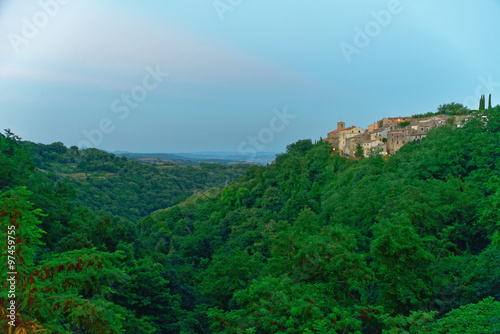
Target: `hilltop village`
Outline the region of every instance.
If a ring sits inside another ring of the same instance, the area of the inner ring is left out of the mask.
[[[362,153],[366,158],[371,154],[375,154],[388,155],[396,153],[403,146],[407,143],[417,140],[421,140],[426,137],[428,131],[434,128],[446,124],[458,123],[466,117],[452,116],[443,114],[429,117],[416,118],[414,117],[396,117],[384,118],[370,125],[365,130],[356,126],[345,127],[345,122],[337,122],[337,129],[328,133],[327,138],[323,139],[331,144],[334,152],[344,156],[355,156],[356,151],[360,151],[362,147]]]

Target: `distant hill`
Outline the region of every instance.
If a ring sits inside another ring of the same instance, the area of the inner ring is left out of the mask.
[[[32,161],[39,171],[51,176],[53,182],[65,182],[75,189],[75,197],[95,212],[103,211],[134,221],[155,211],[178,203],[195,193],[203,192],[212,187],[221,188],[236,179],[251,167],[247,164],[232,164],[212,163],[208,160],[200,162],[171,154],[158,154],[154,156],[146,154],[136,154],[124,152],[121,156],[93,148],[81,150],[75,147],[67,148],[61,143],[55,143],[48,145],[25,142],[20,144],[30,153]]]
[[[112,153],[118,156],[124,156],[130,160],[135,160],[145,164],[158,165],[189,165],[194,166],[199,165],[202,163],[213,163],[229,165],[238,164],[253,164],[264,165],[270,163],[274,160],[276,153],[268,152],[263,152],[255,155],[255,157],[248,157],[240,155],[238,152],[203,152],[181,153],[135,153],[123,151],[116,151]]]
[[[112,153],[118,156],[123,156],[130,160],[136,161],[147,164],[154,165],[181,165],[185,166],[189,165],[191,166],[200,165],[201,162],[210,163],[210,161],[198,161],[191,159],[186,158],[179,155],[167,153],[135,153],[119,151],[113,152]],[[219,162],[222,164],[227,164],[227,162]]]
[[[278,153],[272,152],[264,152],[256,153],[254,157],[247,156],[243,155],[238,152],[217,152],[210,151],[206,152],[177,153],[176,154],[180,156],[192,159],[211,159],[226,160],[234,162],[242,162],[247,163],[264,165],[273,162],[277,154]]]

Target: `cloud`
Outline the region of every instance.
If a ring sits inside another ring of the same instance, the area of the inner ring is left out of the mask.
[[[287,87],[298,85],[305,87],[311,86],[309,79],[281,66],[244,53],[236,49],[166,23],[135,15],[119,12],[114,8],[90,1],[86,3],[72,3],[51,22],[46,31],[29,44],[20,56],[24,65],[13,65],[21,62],[12,60],[2,66],[10,77],[26,80],[34,80],[111,89],[121,89],[128,86],[119,83],[132,84],[145,73],[145,67],[159,65],[162,69],[175,75],[176,80],[186,83],[209,84],[234,84],[259,88]],[[110,77],[120,77],[120,80],[110,80]]]
[[[86,75],[83,73],[74,73],[57,70],[42,69],[35,64],[20,65],[13,63],[0,63],[0,71],[3,79],[7,79],[15,81],[39,82],[42,83],[68,85],[107,89],[113,89],[120,90],[128,88],[123,82],[109,77],[97,77]]]

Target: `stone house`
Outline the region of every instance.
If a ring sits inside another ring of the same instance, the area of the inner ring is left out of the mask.
[[[367,136],[370,140],[377,140],[383,142],[383,138],[387,138],[388,132],[392,129],[388,128],[382,128],[368,133]]]
[[[382,155],[386,155],[386,145],[384,142],[377,140],[365,140],[361,143],[363,150],[365,158],[369,156],[370,150],[375,149],[379,149],[381,150],[380,154]]]
[[[411,126],[412,129],[416,131],[424,132],[428,132],[429,130],[438,126],[442,125],[441,121],[435,120],[423,120],[414,125]]]
[[[375,131],[379,129],[379,124],[380,123],[376,122],[375,123],[368,125],[368,127],[367,131],[370,133]]]
[[[346,138],[346,143],[344,152],[345,154],[350,156],[354,156],[356,149],[357,145],[362,143],[362,142],[364,139],[362,134],[359,134],[354,136]]]
[[[400,150],[401,147],[407,142],[407,138],[406,137],[412,129],[408,128],[404,128],[402,129],[398,129],[392,130],[388,132],[388,137],[387,141],[388,149],[388,154],[393,154]]]
[[[364,134],[363,133],[363,129],[360,128],[355,126],[351,126],[353,127],[348,128],[348,130],[340,132],[339,135],[339,148],[344,152],[345,152],[351,149],[348,145],[347,140],[350,138]],[[348,154],[350,153],[345,153]]]
[[[348,149],[347,144],[347,139],[363,133],[363,131],[360,127],[353,126],[346,128],[345,126],[345,122],[337,122],[337,129],[328,133],[326,140],[333,146],[333,150],[342,154],[346,154],[346,149]]]
[[[398,117],[394,117],[384,118],[381,120],[377,122],[378,126],[378,128],[382,128],[387,126],[391,124],[395,124],[397,125],[400,123],[407,121],[411,121],[412,119],[412,117],[400,116]]]
[[[410,131],[412,132],[408,134],[406,138],[407,138],[407,142],[409,142],[417,140],[421,140],[426,137],[426,132],[420,131]]]

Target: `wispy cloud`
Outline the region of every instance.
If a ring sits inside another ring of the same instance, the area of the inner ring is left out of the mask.
[[[10,63],[0,63],[0,76],[2,80],[7,79],[17,81],[36,82],[43,83],[82,86],[103,89],[110,89],[119,90],[127,87],[123,82],[106,76],[98,77],[88,76],[81,72],[76,72],[70,73],[57,70],[50,70],[42,69],[35,65],[18,65]]]
[[[85,6],[79,5],[79,10],[70,10],[60,15],[49,35],[40,36],[38,43],[30,46],[29,52],[22,54],[24,66],[8,64],[3,65],[4,75],[19,79],[43,81],[108,89],[121,89],[123,80],[109,80],[110,77],[124,76],[134,80],[134,75],[142,75],[145,66],[152,64],[159,64],[166,70],[174,74],[177,79],[183,82],[219,84],[236,84],[244,86],[265,87],[299,85],[306,87],[311,85],[307,78],[277,64],[268,62],[217,42],[186,31],[172,25],[125,13],[110,13],[102,6],[91,2]],[[65,65],[65,72],[46,69],[48,63]]]

